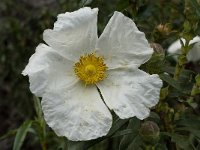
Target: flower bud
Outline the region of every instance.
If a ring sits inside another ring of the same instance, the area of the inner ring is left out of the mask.
[[[157,74],[161,73],[162,70],[161,69],[162,66],[164,61],[165,55],[165,54],[164,50],[160,44],[155,43],[151,43],[150,46],[153,48],[154,52],[150,60],[145,64],[142,66],[149,72],[147,73],[153,74]]]
[[[145,143],[147,144],[154,145],[159,141],[160,135],[160,130],[158,126],[155,122],[151,121],[148,121],[144,122],[141,126],[139,131],[140,135]]]
[[[165,24],[159,24],[156,28],[159,33],[164,36],[166,36],[167,34],[167,36],[176,31],[172,30],[171,24],[167,23]]]
[[[151,48],[153,48],[154,52],[154,53],[162,55],[164,55],[165,52],[161,45],[157,43],[150,43]]]
[[[166,98],[169,92],[168,87],[164,87],[166,88],[162,88],[160,92],[160,99],[163,100]]]
[[[198,74],[195,78],[196,83],[199,88],[200,86],[200,74]]]

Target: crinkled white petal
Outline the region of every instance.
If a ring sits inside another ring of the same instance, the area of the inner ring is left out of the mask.
[[[95,45],[98,37],[97,34],[97,18],[98,10],[97,8],[93,9],[92,9],[88,7],[85,7],[70,13],[68,11],[67,13],[58,15],[58,20],[55,22],[53,30],[49,29],[45,30],[43,34],[43,38],[46,43],[53,48],[63,55],[65,57],[74,61],[78,61],[79,57],[84,54],[89,53],[95,49]]]
[[[194,45],[187,55],[187,57],[188,61],[192,61],[195,62],[199,60],[200,60],[200,46],[199,48],[200,42],[200,37],[198,36],[194,37],[189,43],[190,44],[194,44]],[[177,40],[171,44],[167,50],[168,53],[172,55],[173,55],[173,56],[176,61],[178,56],[181,52],[181,44],[179,39]],[[181,39],[183,42],[184,43],[185,43],[185,39],[181,38]]]
[[[98,86],[103,96],[105,102],[110,109],[114,110],[114,111],[119,117],[123,119],[128,118],[135,116],[140,119],[143,119],[149,116],[150,108],[156,105],[159,101],[160,89],[162,86],[162,82],[158,75],[154,74],[150,75],[138,69],[137,70],[133,70],[126,68],[122,69],[118,69],[110,70],[108,72],[108,78],[101,82],[99,82],[97,86]]]
[[[196,62],[200,60],[200,40],[199,38],[199,42],[195,43],[192,48],[187,55],[188,62],[189,61],[191,61]]]
[[[54,89],[44,94],[42,101],[42,106],[44,114],[44,117],[48,125],[55,131],[58,136],[66,136],[69,140],[78,141],[94,139],[102,136],[106,135],[111,127],[112,123],[112,117],[109,111],[106,106],[101,99],[99,94],[95,86],[86,86],[80,82],[74,82],[74,84],[69,85],[71,86],[66,85],[66,88],[60,89]]]
[[[108,68],[114,68],[128,66],[133,66],[137,67],[149,60],[153,52],[153,50],[149,45],[147,40],[143,32],[140,32],[133,21],[119,12],[115,12],[108,23],[102,34],[98,40],[97,42],[96,49],[99,54],[104,56]]]
[[[29,77],[30,87],[31,92],[41,97],[48,88],[54,88],[61,87],[67,83],[68,84],[69,84],[75,80],[77,80],[76,76],[74,75],[73,68],[73,62],[66,59],[58,54],[58,53],[48,46],[44,44],[41,44],[37,46],[36,51],[31,57],[28,64],[21,74],[26,75],[30,76]]]

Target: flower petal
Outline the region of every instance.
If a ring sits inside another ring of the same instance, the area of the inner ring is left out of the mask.
[[[63,55],[63,56],[73,60],[73,61],[77,61],[82,54],[89,53],[93,50],[94,50],[97,39],[98,38],[97,33],[97,18],[98,10],[97,8],[93,9],[89,8],[90,7],[86,7],[70,13],[68,11],[67,13],[58,15],[58,20],[55,22],[53,30],[49,29],[45,30],[43,34],[43,38],[46,43]]]
[[[195,43],[190,51],[188,52],[187,57],[188,61],[196,62],[200,60],[200,39],[199,42]]]
[[[137,67],[149,60],[153,52],[153,50],[148,43],[145,37],[144,33],[140,32],[133,21],[119,12],[115,12],[113,16],[111,18],[99,39],[96,46],[97,51],[99,54],[104,56],[105,58],[106,63],[109,68],[115,68],[129,65]]]
[[[99,94],[95,86],[84,86],[81,81],[62,89],[53,89],[44,95],[42,102],[42,106],[44,114],[45,119],[48,125],[55,131],[58,136],[66,136],[70,140],[77,141],[94,139],[103,136],[107,134],[111,126],[112,122],[112,117],[109,111],[106,106],[101,99]]]
[[[110,109],[114,110],[114,111],[119,117],[123,119],[128,118],[135,116],[140,119],[144,119],[144,118],[148,117],[150,111],[149,108],[155,106],[158,102],[159,101],[160,89],[162,86],[162,81],[160,80],[158,75],[154,74],[155,75],[150,75],[138,69],[137,70],[133,70],[126,68],[122,69],[118,69],[110,70],[108,72],[108,78],[103,81],[104,82],[99,82],[98,86],[103,96],[105,102]]]
[[[194,44],[194,45],[188,53],[187,56],[188,61],[196,62],[196,61],[200,60],[200,52],[199,48],[200,42],[200,37],[198,36],[194,37],[189,43],[190,44]],[[181,44],[179,39],[177,40],[171,44],[167,50],[168,53],[172,55],[175,60],[177,60],[178,55],[182,54],[181,53]],[[181,39],[185,45],[185,39],[181,38]]]
[[[69,84],[75,80],[77,80],[74,74],[73,69],[73,62],[66,59],[61,56],[48,46],[44,44],[40,44],[36,49],[35,55],[34,53],[29,60],[29,62],[25,69],[24,69],[22,73],[23,75],[27,75],[29,76],[30,88],[31,92],[37,95],[38,96],[42,96],[45,91],[49,89],[48,88],[52,87],[57,88],[57,87],[61,87],[67,83]]]

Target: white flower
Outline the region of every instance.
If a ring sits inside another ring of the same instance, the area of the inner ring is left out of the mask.
[[[44,113],[44,117],[48,125],[55,131],[58,136],[66,136],[68,139],[76,141],[94,139],[103,136],[107,134],[112,125],[112,116],[109,109],[114,111],[121,119],[133,117],[135,116],[141,120],[149,116],[149,108],[155,106],[159,99],[159,95],[162,82],[157,74],[150,75],[137,68],[148,60],[149,60],[153,52],[146,39],[144,33],[139,31],[133,21],[119,12],[115,12],[99,39],[97,33],[97,20],[98,8],[93,9],[86,7],[73,12],[58,15],[58,20],[54,23],[54,28],[45,30],[43,35],[44,41],[49,45],[41,44],[37,47],[35,52],[30,59],[28,64],[23,72],[23,75],[28,75],[30,82],[30,90],[36,95],[42,97],[42,108]],[[99,89],[105,102],[105,104],[102,99],[98,90]]]
[[[189,43],[190,44],[194,44],[190,51],[188,52],[187,56],[187,60],[189,61],[196,62],[200,60],[200,37],[198,36],[194,37]],[[181,54],[181,44],[179,39],[177,40],[171,44],[167,50],[168,53],[172,55],[173,55],[174,59],[177,60],[177,56]],[[181,39],[185,44],[185,39],[181,38]]]

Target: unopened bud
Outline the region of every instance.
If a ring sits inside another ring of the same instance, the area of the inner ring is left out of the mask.
[[[140,135],[145,143],[147,144],[154,145],[159,141],[160,135],[160,130],[158,126],[155,122],[151,121],[148,121],[144,122],[141,126],[141,127],[139,131]]]
[[[160,99],[163,100],[167,97],[168,93],[169,92],[168,87],[164,87],[166,88],[162,88],[160,92]]]
[[[151,74],[157,74],[161,73],[162,70],[161,69],[164,62],[165,54],[165,53],[161,45],[156,43],[152,43],[149,45],[153,48],[154,52],[150,60],[144,65],[147,72]]]
[[[195,78],[196,83],[199,88],[200,86],[200,74],[198,74]]]
[[[172,31],[171,28],[170,24],[169,23],[167,24],[160,24],[156,27],[157,31],[163,35],[168,35],[173,32],[174,32],[176,31]]]
[[[157,54],[164,54],[165,52],[161,45],[157,43],[150,43],[151,48],[153,48],[154,52]]]

